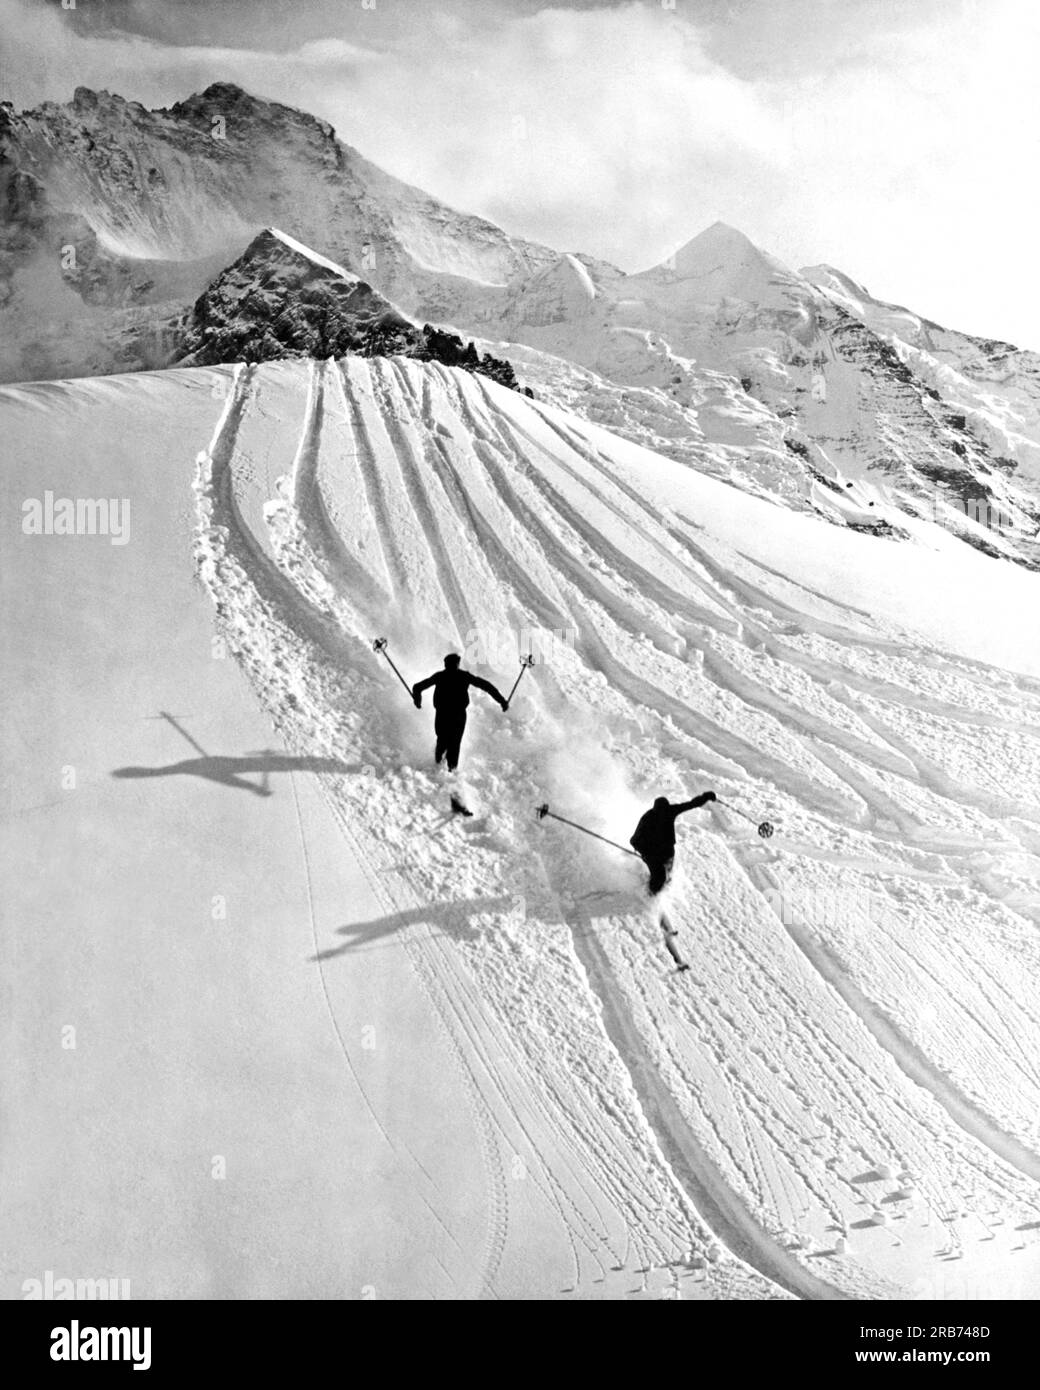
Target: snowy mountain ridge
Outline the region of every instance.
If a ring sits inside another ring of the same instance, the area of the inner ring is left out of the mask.
[[[0,375],[9,380],[164,366],[178,359],[175,325],[265,227],[276,226],[313,258],[347,268],[410,317],[481,338],[484,352],[509,361],[540,395],[638,442],[759,495],[884,533],[905,513],[936,518],[977,548],[1034,567],[1040,526],[1040,355],[951,331],[869,296],[850,276],[823,266],[796,274],[724,222],[711,225],[661,264],[631,275],[603,262],[512,237],[484,219],[462,214],[379,170],[314,117],[220,83],[169,108],[150,112],[117,96],[78,89],[72,102],[20,113],[0,107],[0,189],[8,224],[0,250],[0,294],[9,331],[0,359]]]
[[[44,300],[56,332],[41,336],[36,355],[51,353],[57,373],[76,374],[75,344],[63,349],[58,316],[73,314],[77,297],[95,305],[117,324],[130,306],[166,305],[174,284],[190,283],[193,300],[212,278],[213,264],[226,265],[266,226],[275,225],[336,263],[354,266],[408,313],[445,318],[423,302],[484,295],[487,283],[505,282],[552,258],[552,252],[507,235],[485,219],[461,214],[381,171],[336,137],[328,124],[298,110],[254,98],[233,85],[218,83],[172,108],[149,111],[116,95],[78,88],[72,101],[15,114],[9,103],[0,108],[0,191],[8,225],[0,270],[7,312],[14,314],[23,348],[31,329],[30,311]],[[61,247],[74,247],[73,265],[62,264]],[[3,367],[6,377],[18,368],[9,356]]]

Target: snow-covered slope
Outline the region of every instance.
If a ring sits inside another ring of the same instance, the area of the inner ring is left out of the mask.
[[[193,455],[208,442],[230,387],[231,370],[219,368],[2,390],[2,700],[4,888],[0,961],[4,1045],[0,1297],[21,1299],[26,1278],[121,1278],[138,1298],[436,1298],[480,1295],[489,1254],[485,1127],[427,990],[396,942],[397,923],[323,797],[318,779],[350,776],[357,760],[344,748],[326,756],[289,754],[215,631],[213,606],[194,576]],[[128,499],[126,543],[113,545],[105,535],[25,535],[22,503],[49,490],[59,497]],[[515,1185],[509,1216],[545,1236],[543,1278],[566,1284],[570,1256]],[[319,974],[313,957],[332,940],[345,947],[333,973]],[[272,433],[276,472],[293,424]],[[532,1293],[514,1265],[500,1287]]]
[[[359,901],[325,896],[279,929],[305,995],[286,1015],[300,1105],[326,1104],[330,1078],[309,1058],[320,1005],[343,1067],[343,1124],[362,1089],[382,1134],[366,1164],[373,1204],[352,1203],[349,1226],[268,1239],[371,1247],[390,1210],[410,1230],[414,1203],[430,1202],[442,1234],[411,1288],[404,1266],[387,1273],[395,1292],[743,1297],[1034,1296],[1040,1284],[1037,993],[1040,904],[1040,648],[1022,620],[1038,611],[1038,576],[979,554],[931,523],[910,521],[905,542],[858,534],[745,494],[547,405],[434,363],[349,359],[5,389],[5,437],[17,443],[14,496],[30,492],[76,428],[79,468],[100,496],[140,486],[130,420],[176,421],[157,462],[164,490],[146,510],[135,565],[165,556],[151,583],[129,580],[94,537],[36,538],[62,559],[67,621],[51,643],[77,666],[76,614],[88,647],[110,569],[124,609],[120,715],[103,708],[110,657],[98,651],[87,706],[103,731],[90,807],[98,844],[119,844],[136,884],[180,872],[163,850],[178,825],[208,914],[229,840],[197,819],[195,778],[143,779],[146,764],[184,756],[166,722],[138,727],[145,712],[200,717],[190,650],[209,661],[211,644],[181,612],[189,535],[216,626],[274,724],[295,784],[317,793],[294,835],[296,863],[329,864],[331,824],[369,886]],[[463,762],[479,815],[461,822],[429,765],[432,732],[370,644],[379,635],[412,681],[451,647],[506,689],[523,650],[538,655],[505,720],[491,704],[474,704]],[[777,830],[768,841],[726,806],[680,822],[681,871],[668,904],[690,972],[674,974],[635,861],[534,812],[539,802],[622,843],[652,797],[705,789]],[[128,993],[183,989],[192,1027],[211,1028],[240,971],[267,990],[270,926],[260,902],[215,983],[198,994],[199,961],[133,954]],[[26,899],[34,978],[47,979],[68,949],[67,891],[126,922],[125,879],[76,861]],[[109,1118],[155,1078],[94,1067],[82,1103]],[[90,1248],[105,1255],[157,1209],[151,1191],[122,1197],[115,1226]],[[60,703],[49,710],[46,742],[74,763],[83,711]],[[390,1105],[402,1077],[450,1056],[428,1104]],[[195,1256],[216,1268],[251,1220],[248,1197]],[[14,1165],[28,1172],[63,1082],[54,1069],[33,1084],[37,1145]],[[36,1203],[18,1228],[51,1267],[67,1249]],[[215,765],[206,814],[261,806]],[[160,1189],[176,1192],[185,1160],[175,1143],[149,1155]],[[317,1283],[339,1293],[370,1281],[344,1250]],[[83,957],[91,987],[121,993],[119,956]],[[48,822],[45,788],[15,782],[16,806]],[[219,747],[249,750],[246,715],[228,710]],[[277,1156],[280,1113],[248,1120]],[[270,1005],[260,996],[241,1019],[243,1048]],[[416,1000],[406,1028],[394,1023],[400,978]],[[315,1164],[335,1141],[319,1123],[307,1136]],[[277,821],[264,855],[288,856],[288,827]],[[52,1004],[56,1020],[75,1008],[76,974]],[[201,1094],[224,1084],[231,1058],[213,1060]],[[176,898],[156,939],[179,938]],[[175,1059],[162,1072],[171,1096],[186,1073]],[[120,832],[128,807],[147,834]],[[272,775],[275,811],[291,792]],[[155,630],[170,650],[155,669]],[[100,1178],[80,1176],[88,1206]],[[466,1178],[448,1169],[465,1152]]]
[[[1035,609],[1038,579],[974,553],[925,523],[903,547],[781,511],[494,386],[436,366],[350,360],[297,370],[301,445],[263,507],[250,461],[264,439],[265,369],[243,373],[199,472],[203,577],[239,638],[242,662],[291,739],[368,749],[373,774],[341,785],[332,800],[380,862],[401,863],[395,889],[407,906],[508,898],[455,947],[495,1030],[590,1170],[607,1136],[576,1117],[616,1115],[615,1144],[668,1155],[659,1177],[679,1184],[717,1240],[772,1280],[802,1296],[914,1288],[951,1251],[992,1288],[1021,1249],[1040,1170],[1034,1126],[1032,997],[1038,965],[1034,763],[1040,726],[1037,647],[1022,642],[1021,612]],[[442,822],[443,794],[421,764],[429,733],[368,643],[381,632],[412,679],[448,644],[495,657],[491,675],[506,684],[510,637],[566,634],[549,645],[510,722],[475,713],[469,762],[485,815],[474,823]],[[725,809],[686,833],[687,872],[671,903],[693,971],[674,978],[639,893],[639,874],[622,857],[531,814],[540,799],[624,843],[637,811],[661,790],[697,789],[708,781],[732,804],[775,818],[780,833],[764,844]],[[849,1227],[849,1249],[820,1261],[838,1225]]]

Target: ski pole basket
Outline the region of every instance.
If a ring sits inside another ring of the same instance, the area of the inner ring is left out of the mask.
[[[725,807],[732,812],[739,815],[751,823],[756,825],[759,836],[765,839],[772,837],[774,833],[774,827],[771,822],[767,821],[756,823],[752,817],[729,803],[721,800],[721,798],[716,798],[717,804]]]
[[[412,699],[412,692],[406,681],[389,655],[387,648],[387,639],[382,637],[373,640],[373,651],[383,656],[408,694]]]
[[[520,671],[507,698],[507,703],[511,701],[516,690],[526,670],[535,665],[533,654],[528,654],[520,657]]]

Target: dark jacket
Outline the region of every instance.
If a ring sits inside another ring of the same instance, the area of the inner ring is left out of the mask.
[[[413,698],[420,699],[423,691],[432,686],[434,709],[447,712],[461,712],[469,706],[469,687],[474,687],[487,693],[504,707],[506,703],[505,699],[493,685],[461,668],[445,668],[413,686],[412,690]]]
[[[675,855],[675,821],[678,816],[690,810],[698,808],[715,799],[714,793],[708,792],[683,803],[670,803],[664,798],[658,798],[653,807],[642,816],[630,841],[631,845],[641,857],[649,861],[666,861]]]

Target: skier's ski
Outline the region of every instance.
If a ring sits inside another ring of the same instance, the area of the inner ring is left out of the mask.
[[[481,812],[481,798],[471,779],[467,778],[456,769],[448,769],[438,764],[437,773],[443,787],[449,793],[450,814],[472,819]]]
[[[683,973],[690,969],[689,963],[684,961],[675,943],[675,938],[678,934],[678,930],[673,926],[666,914],[662,911],[659,917],[659,922],[663,935],[666,948],[671,957],[676,963],[676,973]]]

